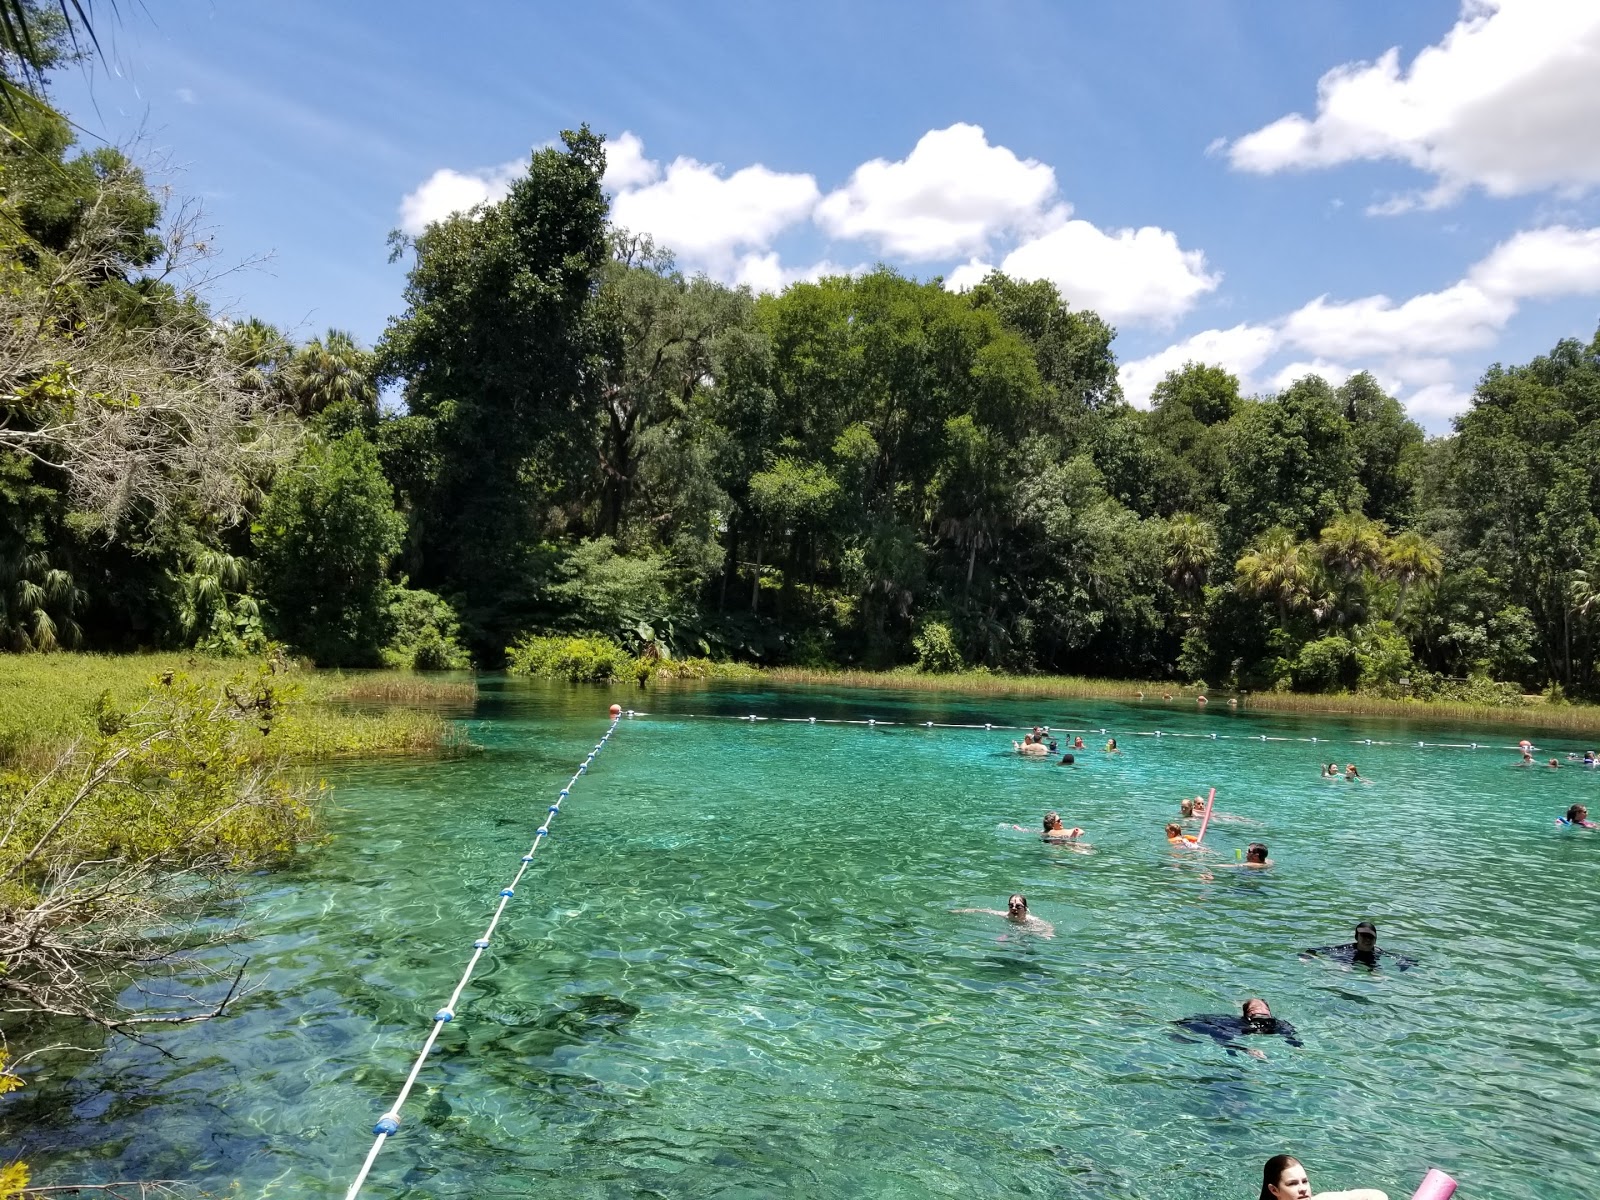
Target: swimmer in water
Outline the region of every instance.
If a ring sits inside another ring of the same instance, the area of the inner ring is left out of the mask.
[[[1582,761],[1584,766],[1595,766],[1597,762],[1596,750],[1586,750],[1583,755]]]
[[[1548,762],[1548,767],[1552,769],[1560,769],[1560,762],[1555,758],[1551,758]]]
[[[1270,859],[1268,848],[1263,842],[1253,842],[1247,847],[1242,861],[1239,865],[1246,869],[1264,869],[1272,867],[1275,863]]]
[[[1342,774],[1337,763],[1330,762],[1324,766],[1321,773],[1323,778],[1328,778],[1335,779],[1342,778]]]
[[[1049,751],[1043,743],[1033,740],[1033,735],[1027,735],[1021,743],[1013,742],[1014,750],[1021,755],[1033,757],[1040,757],[1048,755]]]
[[[1351,781],[1368,782],[1360,776],[1358,769],[1354,763],[1347,764],[1344,779]]]
[[[1075,764],[1075,758],[1072,753],[1065,753],[1057,765],[1065,766]]]
[[[1079,827],[1068,828],[1057,813],[1051,812],[1044,817],[1043,826],[1042,841],[1070,841],[1078,839],[1084,834],[1084,830]]]
[[[1388,1200],[1387,1194],[1379,1190],[1365,1188],[1336,1192],[1313,1193],[1306,1170],[1298,1160],[1288,1155],[1277,1155],[1267,1161],[1263,1169],[1263,1183],[1257,1200]]]
[[[1564,818],[1556,818],[1556,825],[1588,829],[1600,828],[1588,818],[1587,808],[1579,803],[1570,806]]]
[[[1354,942],[1341,945],[1312,948],[1301,951],[1302,957],[1310,956],[1321,957],[1351,965],[1358,965],[1374,969],[1378,968],[1380,957],[1387,957],[1398,970],[1403,971],[1416,965],[1416,961],[1410,957],[1379,949],[1377,945],[1377,932],[1375,924],[1368,920],[1364,920],[1355,927]]]
[[[1273,1017],[1266,1001],[1253,997],[1242,1003],[1240,1017],[1212,1014],[1202,1014],[1172,1022],[1179,1028],[1212,1038],[1225,1048],[1230,1056],[1242,1051],[1256,1058],[1265,1059],[1266,1055],[1261,1051],[1239,1044],[1238,1039],[1251,1036],[1282,1036],[1291,1047],[1301,1048],[1304,1044],[1291,1024]],[[1190,1040],[1174,1034],[1175,1040],[1185,1041]]]
[[[1081,736],[1075,736],[1072,748],[1080,751],[1086,748]]]
[[[1013,893],[1008,899],[1008,909],[1004,912],[980,908],[951,909],[952,913],[980,913],[1005,917],[1009,921],[1039,936],[1049,938],[1054,936],[1054,928],[1050,923],[1030,914],[1025,896]]]
[[[1198,838],[1193,835],[1184,834],[1177,823],[1169,823],[1166,827],[1166,836],[1170,845],[1181,848],[1195,848],[1198,844]]]
[[[1204,804],[1194,799],[1186,798],[1180,801],[1180,816],[1185,819],[1192,819],[1203,814]],[[1197,802],[1200,807],[1197,812]]]
[[[1105,752],[1110,753],[1120,753],[1116,739],[1113,737],[1108,740],[1105,748]]]

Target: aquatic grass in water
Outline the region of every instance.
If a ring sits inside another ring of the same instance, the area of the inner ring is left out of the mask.
[[[1557,831],[1553,816],[1600,788],[1595,772],[1515,768],[1516,753],[1359,745],[1365,740],[1492,741],[1496,735],[1364,721],[1209,711],[1164,715],[1167,730],[1321,737],[1319,743],[1126,737],[1149,721],[1140,706],[812,689],[660,689],[579,783],[420,1083],[365,1195],[384,1198],[1037,1195],[1195,1200],[1253,1196],[1264,1158],[1285,1150],[1304,1158],[1322,1189],[1375,1185],[1403,1198],[1435,1163],[1462,1180],[1464,1195],[1502,1200],[1573,1200],[1593,1194],[1599,949],[1583,918],[1600,879],[1600,836]],[[55,1057],[0,1109],[0,1143],[32,1160],[43,1182],[177,1175],[275,1198],[341,1194],[545,806],[605,726],[606,689],[489,682],[470,733],[485,753],[454,761],[353,766],[338,771],[329,842],[255,885],[246,945],[264,985],[229,1020],[166,1037],[179,1062],[128,1044],[90,1060]],[[1087,750],[1073,769],[1016,758],[1003,731],[738,722],[748,714],[1053,725],[1118,733],[1123,754]],[[1229,1010],[1260,994],[1305,1037],[1304,1050],[1264,1041],[1265,1062],[1172,1038],[1175,1018]],[[1403,975],[1299,960],[1297,949],[1346,940],[1360,917],[1377,920],[1381,944],[1421,960]],[[1216,785],[1219,810],[1256,823],[1213,823],[1202,857],[1169,850],[1160,832],[1181,798]],[[951,908],[1000,908],[1015,889],[1056,929],[1052,939],[1021,936],[1002,920]],[[1050,808],[1088,829],[1092,855],[1046,846],[1027,833]],[[1276,867],[1250,875],[1226,865],[1253,838],[1269,843]],[[1372,786],[1319,779],[1318,760],[1356,761]]]

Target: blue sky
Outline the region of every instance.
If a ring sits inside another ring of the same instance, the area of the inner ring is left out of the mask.
[[[1566,336],[1592,337],[1600,311],[1600,11],[1594,0],[1188,0],[1172,2],[764,3],[327,3],[164,0],[102,17],[103,59],[57,75],[53,94],[86,129],[162,167],[178,193],[202,197],[227,263],[269,252],[267,265],[228,275],[216,286],[219,308],[263,317],[304,338],[336,325],[371,344],[398,310],[405,268],[387,263],[386,232],[497,193],[533,147],[584,121],[612,138],[616,216],[675,247],[683,266],[759,287],[880,261],[959,285],[991,266],[1054,279],[1072,302],[1100,309],[1117,327],[1125,391],[1138,404],[1162,372],[1190,357],[1221,363],[1264,392],[1312,366],[1332,376],[1371,368],[1430,429],[1444,429],[1488,363],[1522,361]]]

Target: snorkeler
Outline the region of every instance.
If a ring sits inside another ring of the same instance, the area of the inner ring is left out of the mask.
[[[1556,818],[1556,825],[1561,826],[1590,829],[1600,828],[1596,823],[1589,820],[1586,806],[1579,804],[1575,804],[1569,807],[1565,816]]]
[[[1403,971],[1416,965],[1416,961],[1410,957],[1379,949],[1377,945],[1377,932],[1375,924],[1368,920],[1363,920],[1355,927],[1353,943],[1312,948],[1301,951],[1302,956],[1316,956],[1351,965],[1358,965],[1374,968],[1378,967],[1380,957],[1387,957],[1398,970]]]
[[[1306,1170],[1300,1162],[1291,1156],[1280,1154],[1268,1160],[1263,1168],[1263,1180],[1258,1200],[1388,1200],[1387,1194],[1380,1190],[1364,1188],[1335,1192],[1313,1193]]]
[[[1050,923],[1030,914],[1025,896],[1013,893],[1008,899],[1008,907],[1005,912],[980,908],[951,909],[952,913],[980,913],[1005,917],[1009,921],[1043,937],[1053,937],[1054,929]]]
[[[1252,842],[1246,849],[1240,866],[1247,869],[1264,869],[1272,867],[1275,863],[1270,859],[1268,848],[1265,843],[1257,842]]]
[[[1238,1044],[1237,1039],[1248,1036],[1282,1036],[1290,1046],[1299,1048],[1304,1045],[1291,1024],[1273,1017],[1266,1001],[1252,997],[1242,1004],[1240,1017],[1212,1014],[1202,1014],[1172,1022],[1179,1028],[1209,1037],[1221,1044],[1231,1056],[1240,1051],[1262,1059],[1266,1057],[1261,1051]],[[1177,1035],[1173,1035],[1176,1040],[1187,1040]]]

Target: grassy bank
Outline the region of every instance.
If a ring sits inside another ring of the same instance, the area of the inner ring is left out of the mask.
[[[283,711],[252,749],[259,758],[309,762],[390,754],[448,753],[460,745],[459,728],[450,718],[469,710],[477,691],[470,680],[392,672],[342,673],[288,669],[273,677],[284,698]],[[254,668],[251,662],[175,653],[106,656],[76,654],[0,655],[0,767],[38,768],[70,741],[97,731],[100,711],[135,707],[163,677],[184,677],[217,694]]]

